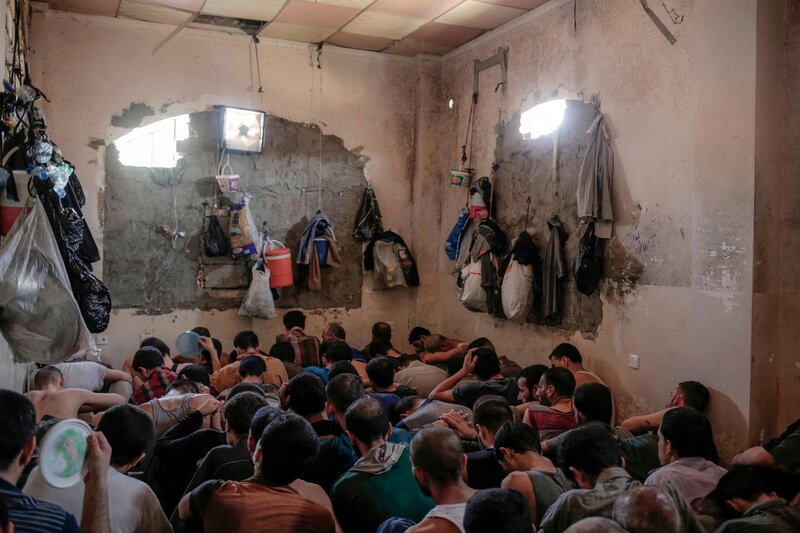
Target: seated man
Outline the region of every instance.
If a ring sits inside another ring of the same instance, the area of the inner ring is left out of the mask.
[[[477,433],[471,426],[474,422],[474,414],[472,410],[464,406],[435,400],[427,400],[420,397],[412,396],[403,398],[395,407],[394,418],[399,421],[396,426],[413,431],[435,423],[446,415],[459,424],[463,426],[468,433],[467,440],[477,440]]]
[[[479,348],[467,354],[461,369],[438,385],[428,398],[449,402],[457,403],[472,408],[478,398],[487,394],[503,396],[511,405],[516,403],[518,396],[516,380],[511,378],[504,378],[501,373],[499,361],[495,352],[488,348]],[[459,383],[473,372],[479,381],[473,382]]]
[[[634,434],[644,433],[650,431],[657,431],[661,423],[664,413],[677,407],[691,407],[702,413],[705,412],[709,402],[709,392],[707,388],[699,382],[693,381],[680,382],[677,387],[672,393],[670,400],[665,409],[649,414],[631,417],[622,422],[623,427]]]
[[[466,343],[460,340],[447,338],[440,335],[433,335],[427,328],[416,326],[410,331],[408,339],[409,344],[420,354],[423,361],[428,364],[442,363],[446,363],[448,359],[454,355],[464,355],[468,351]]]
[[[417,391],[420,396],[427,398],[430,394],[440,383],[446,379],[448,375],[446,371],[436,366],[427,364],[422,362],[420,355],[416,354],[405,354],[399,359],[397,369],[394,379],[397,383],[407,386]]]
[[[365,349],[365,357],[370,360],[377,357],[387,357],[391,360],[399,364],[399,359],[403,355],[394,348],[390,340],[382,337],[379,337],[372,340]]]
[[[528,407],[533,404],[541,401],[539,390],[539,384],[541,377],[548,367],[540,364],[534,364],[523,369],[517,380],[519,392],[517,410],[520,416],[523,416]]]
[[[553,349],[549,357],[552,367],[559,367],[566,368],[572,372],[575,377],[576,388],[587,383],[600,383],[605,385],[605,383],[600,377],[584,368],[582,362],[582,357],[578,349],[573,345],[569,343],[562,343]]]
[[[110,447],[103,434],[91,433],[87,440],[87,453],[85,463],[87,470],[86,483],[80,529],[76,517],[57,505],[41,501],[24,494],[17,487],[24,470],[33,457],[36,446],[36,411],[32,403],[22,395],[8,390],[0,390],[0,446],[0,498],[4,499],[8,510],[8,518],[19,533],[80,533],[81,529],[89,532],[109,530],[109,515],[107,485],[108,462],[111,455]]]
[[[528,501],[533,525],[537,526],[540,519],[561,494],[574,487],[560,469],[556,468],[550,460],[542,456],[538,432],[523,423],[505,424],[497,433],[494,445],[494,453],[499,463],[508,474],[502,482],[501,487],[519,492]]]
[[[725,474],[720,480],[715,492],[716,496],[730,507],[740,518],[725,522],[716,533],[786,533],[800,531],[800,509],[790,506],[785,500],[781,499],[767,487],[763,478],[753,467],[738,467]]]
[[[500,428],[514,421],[513,410],[503,398],[492,396],[485,396],[475,403],[475,427],[477,438],[483,449],[467,454],[466,482],[474,489],[498,488],[507,474],[499,462],[495,452],[495,437]],[[454,426],[452,416],[446,416],[445,420]],[[467,435],[459,435],[463,438]]]
[[[793,423],[778,437],[770,441],[763,446],[757,446],[749,449],[734,457],[733,464],[739,466],[761,466],[771,468],[780,468],[790,472],[800,472],[800,418]]]
[[[618,523],[629,533],[679,533],[681,529],[681,520],[673,500],[663,491],[656,487],[637,487],[621,494],[614,504],[612,512],[612,519]]]
[[[88,390],[92,392],[101,392],[105,390],[122,395],[126,400],[130,397],[132,378],[128,372],[113,369],[93,361],[75,361],[55,365],[63,375],[65,388],[78,388]]]
[[[390,323],[384,322],[375,322],[372,327],[371,332],[372,340],[379,338],[383,338],[387,340],[387,341],[391,341],[392,335],[392,328]]]
[[[256,412],[267,404],[266,397],[252,392],[243,392],[226,401],[223,410],[225,421],[225,432],[227,444],[219,446],[210,450],[198,467],[197,471],[187,487],[187,493],[209,480],[226,480],[241,481],[250,477],[253,471],[251,455],[246,445],[252,419]]]
[[[290,343],[286,342],[281,342],[279,343],[275,343],[269,350],[269,356],[273,357],[279,360],[283,363],[289,378],[290,379],[303,372],[303,367],[295,363],[295,352]]]
[[[469,533],[531,533],[531,519],[528,504],[520,494],[511,490],[498,488],[479,491],[468,501],[465,511],[464,520],[464,532]]]
[[[213,397],[206,394],[199,394],[194,383],[186,380],[178,380],[169,385],[164,396],[138,405],[152,420],[156,429],[156,434],[158,438],[176,424],[189,413],[196,410]]]
[[[126,403],[125,397],[111,393],[97,393],[82,389],[65,389],[63,376],[57,366],[48,366],[39,370],[34,377],[34,386],[38,389],[25,394],[35,407],[37,421],[47,418],[66,419],[78,417],[79,413],[90,411],[102,411],[114,406]]]
[[[411,457],[414,477],[425,495],[431,496],[436,504],[417,525],[407,530],[407,533],[458,533],[463,531],[463,519],[467,502],[476,492],[464,483],[462,475],[466,467],[466,457],[463,452],[461,441],[453,431],[447,428],[438,428],[432,427],[423,429],[414,436],[411,443]]]
[[[324,345],[324,351],[322,358],[323,367],[313,366],[307,366],[304,371],[313,374],[320,378],[326,385],[329,380],[329,373],[334,364],[341,362],[350,362],[354,367],[358,371],[358,367],[353,360],[352,352],[349,346],[343,342],[337,341]],[[358,372],[362,379],[362,381],[367,379],[366,368],[362,363],[363,372],[363,376],[361,376],[362,372]]]
[[[146,346],[136,351],[131,365],[131,369],[135,379],[139,380],[140,385],[133,387],[132,402],[140,405],[154,399],[158,399],[166,394],[167,388],[177,377],[176,372],[165,367],[165,357],[157,348]]]
[[[662,467],[652,472],[646,480],[644,485],[659,485],[670,482],[693,508],[699,509],[698,502],[712,492],[719,480],[728,471],[718,465],[719,459],[713,436],[711,425],[703,414],[692,408],[678,407],[664,414],[659,432],[659,456]]]
[[[333,322],[326,325],[322,333],[322,342],[346,342],[346,330],[338,323]],[[361,351],[356,348],[349,345],[352,355],[352,360],[366,363],[366,357]]]
[[[586,517],[594,516],[611,517],[614,503],[625,492],[641,486],[622,467],[623,461],[622,452],[614,437],[603,424],[591,423],[572,431],[559,448],[560,462],[563,468],[571,473],[580,488],[571,490],[561,495],[545,514],[540,525],[540,532],[545,533],[553,533],[563,531],[572,524]],[[667,485],[660,488],[666,492],[673,501],[680,517],[681,531],[685,533],[703,533],[703,529],[689,506],[675,489]]]
[[[250,355],[244,356],[239,365],[239,375],[242,383],[253,383],[257,385],[261,385],[264,384],[265,376],[267,373],[267,367],[265,361],[259,356]]]
[[[315,366],[319,366],[321,361],[320,354],[320,341],[315,337],[307,335],[304,330],[306,322],[306,316],[300,311],[294,310],[286,313],[283,318],[283,323],[286,329],[287,333],[280,335],[276,338],[276,343],[283,342],[289,342],[292,346],[295,352],[295,363],[303,367]]]
[[[406,385],[400,384],[395,382],[395,367],[392,361],[385,357],[378,357],[371,360],[367,365],[366,370],[371,388],[375,393],[388,394],[392,394],[399,397],[414,396],[418,394],[416,390]]]
[[[141,461],[154,440],[155,431],[151,420],[140,408],[130,405],[119,405],[107,410],[96,429],[105,435],[112,449],[110,464],[107,474],[108,494],[112,504],[110,508],[110,525],[113,532],[145,532],[150,533],[171,532],[171,528],[155,494],[146,484],[125,474]],[[45,501],[57,504],[75,516],[82,516],[85,486],[83,481],[69,488],[56,488],[47,483],[37,466],[30,475],[23,491],[27,495]]]
[[[537,430],[542,441],[556,436],[577,426],[577,418],[573,404],[573,394],[575,390],[575,379],[572,373],[565,368],[556,367],[548,369],[542,375],[539,386],[540,404],[531,404],[524,414],[523,422]]]
[[[321,505],[291,488],[290,484],[297,480],[309,466],[319,451],[318,439],[309,423],[297,415],[285,414],[274,419],[267,425],[259,439],[254,455],[255,475],[242,482],[211,480],[198,487],[182,499],[178,508],[181,520],[200,519],[206,531],[224,531],[234,533],[249,533],[253,531],[268,531],[278,533],[334,533],[336,524],[330,512]]]
[[[333,485],[332,500],[337,518],[345,531],[373,533],[383,521],[393,517],[404,518],[416,522],[421,521],[434,506],[431,499],[423,495],[412,473],[408,449],[404,446],[392,443],[387,440],[392,428],[381,405],[373,398],[362,398],[348,408],[345,417],[346,431],[362,457]]]
[[[286,389],[286,405],[289,410],[301,416],[307,420],[320,438],[339,435],[342,431],[336,422],[330,420],[325,412],[326,397],[325,392],[325,385],[320,378],[315,375],[304,372],[291,379]]]
[[[242,381],[239,371],[242,361],[251,355],[261,358],[265,364],[267,370],[263,377],[263,383],[272,384],[280,386],[288,382],[289,378],[285,367],[281,361],[274,357],[264,355],[261,351],[257,335],[251,331],[243,331],[236,335],[234,342],[235,349],[231,356],[234,361],[210,375],[212,386],[218,391],[224,391]]]

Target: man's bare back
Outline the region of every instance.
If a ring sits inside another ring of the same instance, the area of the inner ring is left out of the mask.
[[[26,395],[34,405],[36,410],[37,422],[46,416],[61,419],[76,418],[82,410],[95,411],[101,411],[116,405],[127,403],[123,397],[117,394],[105,393],[96,393],[80,389],[63,389],[50,388],[43,390],[31,391]]]

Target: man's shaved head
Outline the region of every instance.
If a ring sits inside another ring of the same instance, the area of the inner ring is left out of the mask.
[[[617,523],[607,518],[601,517],[589,517],[575,523],[565,530],[564,533],[626,533],[624,529]]]
[[[625,492],[617,498],[613,508],[612,518],[630,533],[676,533],[680,531],[681,521],[676,507],[670,496],[657,487],[643,486]]]
[[[58,384],[59,381],[63,379],[63,373],[55,366],[49,365],[37,371],[34,378],[34,385],[36,389],[41,389],[52,384]]]
[[[434,481],[439,484],[448,485],[457,482],[461,475],[463,452],[461,440],[454,431],[449,428],[439,427],[429,427],[423,429],[414,436],[411,443],[411,459],[414,466],[422,470]]]

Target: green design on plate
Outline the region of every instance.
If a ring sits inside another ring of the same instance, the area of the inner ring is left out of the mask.
[[[76,475],[80,474],[86,452],[86,437],[85,433],[77,429],[71,428],[64,431],[57,439],[52,449],[55,452],[50,465],[51,470],[55,476],[64,479],[70,478]]]

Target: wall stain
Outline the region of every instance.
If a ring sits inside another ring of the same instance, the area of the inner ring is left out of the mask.
[[[128,108],[124,109],[120,115],[114,115],[111,120],[111,125],[117,127],[130,129],[138,127],[147,116],[155,116],[155,111],[149,106],[141,102],[133,102]]]

